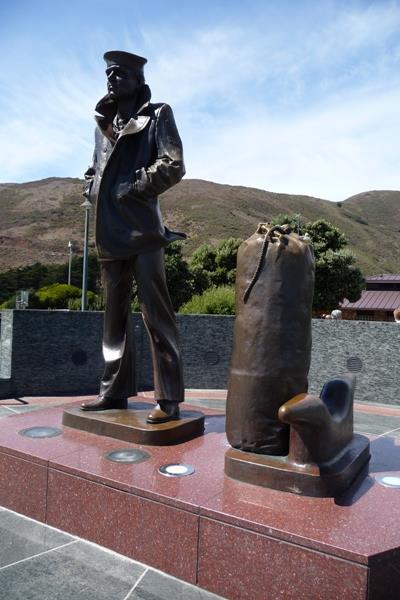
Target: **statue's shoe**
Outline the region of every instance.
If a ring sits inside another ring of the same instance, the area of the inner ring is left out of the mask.
[[[177,402],[159,402],[156,406],[149,414],[147,418],[147,422],[151,424],[157,424],[167,422],[173,420],[177,420],[180,418],[179,403]]]
[[[128,409],[128,402],[127,398],[112,398],[105,396],[99,396],[95,401],[82,403],[80,408],[84,411],[96,411],[118,409]]]

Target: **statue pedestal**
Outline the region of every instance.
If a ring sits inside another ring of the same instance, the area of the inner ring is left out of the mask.
[[[257,454],[230,448],[225,455],[225,472],[228,476],[241,481],[286,492],[316,497],[334,497],[340,494],[349,487],[352,482],[368,463],[370,456],[370,446],[368,438],[361,435],[355,434],[352,440],[339,455],[328,462],[319,464],[309,461],[310,457],[294,452],[294,444],[291,445],[291,453],[287,456],[276,456]]]
[[[393,486],[400,477],[400,430],[392,430],[400,418],[400,407],[370,405],[362,409],[364,416],[374,420],[374,433],[371,438],[370,476],[357,478],[341,497],[308,497],[247,484],[224,475],[224,461],[227,448],[222,411],[204,407],[206,434],[184,443],[165,446],[142,446],[60,425],[67,402],[76,403],[89,398],[63,398],[64,405],[48,407],[48,398],[42,398],[43,409],[0,418],[0,505],[107,548],[231,600],[316,598],[355,600],[398,600],[400,585],[400,488]],[[148,460],[132,463],[117,463],[107,459],[111,451],[146,449]],[[167,477],[158,470],[165,464],[190,464],[196,472],[184,477]],[[31,427],[59,428],[59,435],[45,438],[26,437],[20,433]],[[152,405],[142,397],[132,403],[136,409],[149,411]],[[197,397],[206,407],[207,395],[202,391]]]
[[[62,421],[63,425],[91,433],[138,444],[165,446],[170,445],[191,439],[204,434],[204,414],[198,411],[182,410],[180,419],[158,424],[150,424],[146,422],[149,411],[149,406],[145,408],[129,408],[125,410],[83,411],[79,408],[71,408],[64,410]]]

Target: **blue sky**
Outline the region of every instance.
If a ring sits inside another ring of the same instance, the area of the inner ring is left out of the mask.
[[[105,91],[103,52],[114,48],[147,56],[146,76],[155,100],[171,103],[184,144],[187,176],[223,183],[251,186],[276,192],[307,194],[337,201],[369,189],[400,189],[400,0],[246,0],[178,0],[143,2],[124,0],[109,3],[102,0],[4,0],[0,4],[0,48],[2,59],[0,86],[1,143],[0,148],[0,182],[22,182],[53,176],[81,176],[91,158],[94,126],[93,108]]]

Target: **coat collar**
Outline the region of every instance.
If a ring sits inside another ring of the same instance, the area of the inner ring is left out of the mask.
[[[137,133],[143,129],[147,124],[150,118],[150,117],[145,114],[150,103],[151,93],[149,86],[144,84],[140,90],[137,102],[138,109],[135,116],[131,118],[127,124],[121,132],[119,136]],[[112,136],[112,123],[117,111],[117,105],[115,101],[110,98],[108,94],[97,103],[95,110],[98,114],[95,117],[96,122],[104,134],[108,137]]]
[[[139,115],[131,119],[119,133],[118,139],[119,138],[125,135],[133,134],[137,133],[146,127],[151,117],[148,116],[143,115]]]

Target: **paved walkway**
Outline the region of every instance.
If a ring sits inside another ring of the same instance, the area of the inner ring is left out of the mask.
[[[218,600],[220,597],[162,573],[135,561],[0,507],[0,600]]]

